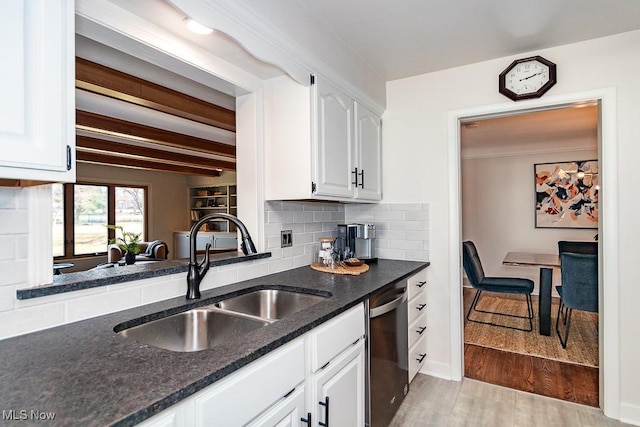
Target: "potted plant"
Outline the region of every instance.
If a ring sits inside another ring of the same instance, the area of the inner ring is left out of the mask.
[[[116,244],[124,252],[125,262],[128,266],[135,263],[136,256],[140,251],[140,233],[125,232],[122,226],[109,224],[105,226],[109,229],[118,232],[119,230],[121,235],[109,240],[109,244]]]

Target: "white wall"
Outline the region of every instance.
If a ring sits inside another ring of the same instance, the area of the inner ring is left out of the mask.
[[[637,242],[640,236],[635,217],[640,210],[640,198],[623,196],[638,193],[633,179],[640,150],[637,140],[636,124],[640,115],[640,81],[632,70],[640,69],[640,30],[613,36],[499,59],[389,82],[387,86],[387,110],[384,115],[383,140],[383,174],[384,202],[429,202],[431,209],[431,286],[440,298],[439,304],[432,308],[439,321],[438,327],[447,330],[450,326],[450,311],[449,256],[450,246],[460,242],[449,242],[449,203],[448,112],[490,105],[513,106],[497,90],[497,75],[514,59],[538,53],[558,65],[558,84],[546,95],[567,94],[612,87],[616,88],[617,104],[617,119],[618,169],[620,201],[617,212],[608,213],[618,217],[619,235],[619,282],[606,285],[619,287],[620,416],[640,424],[640,363],[640,342],[637,331],[636,302],[640,300],[640,288],[637,284]],[[436,339],[428,339],[431,348],[429,366],[434,366],[434,373],[446,376],[452,371],[444,369],[435,373],[436,368],[449,368],[459,360],[451,360],[451,342],[444,333]],[[521,101],[525,107],[529,101]]]
[[[472,240],[478,249],[486,276],[509,276],[529,278],[537,285],[534,294],[538,294],[539,267],[503,266],[502,261],[507,252],[512,251],[520,252],[557,253],[557,240],[580,240],[593,241],[593,237],[597,234],[597,229],[569,229],[535,228],[535,194],[533,164],[540,163],[597,159],[597,148],[592,150],[517,156],[463,159],[461,163],[462,187],[462,240]],[[559,283],[559,270],[554,268],[554,283]]]

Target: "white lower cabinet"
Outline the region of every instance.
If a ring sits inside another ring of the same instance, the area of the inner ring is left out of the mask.
[[[427,296],[426,292],[427,284],[427,270],[425,269],[408,278],[408,328],[409,382],[413,379],[424,363],[427,355]]]
[[[257,419],[248,424],[252,427],[269,427],[273,426],[280,427],[296,427],[304,424],[301,419],[308,419],[309,415],[305,410],[305,388],[301,386],[283,400]]]
[[[310,390],[311,412],[315,425],[328,426],[364,426],[365,383],[364,374],[364,340],[360,339],[345,352],[333,360],[325,367],[312,376]]]
[[[185,399],[142,423],[146,427],[229,426],[318,426],[317,421],[325,423],[327,412],[331,426],[364,426],[364,374],[364,304],[360,304],[302,336],[246,366],[233,374]],[[328,412],[318,402],[324,402],[328,396],[330,404]],[[330,335],[336,331],[340,331],[339,337]]]

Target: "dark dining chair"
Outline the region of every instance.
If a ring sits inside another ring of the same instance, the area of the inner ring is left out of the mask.
[[[596,254],[583,254],[567,252],[560,253],[561,261],[561,277],[562,285],[555,287],[561,299],[556,320],[556,331],[563,348],[566,348],[571,324],[571,316],[574,309],[598,313],[598,258]],[[565,333],[563,338],[559,326],[562,315],[563,307],[566,308],[563,322],[565,326]]]
[[[564,252],[598,255],[598,242],[584,241],[558,241],[558,251],[560,255]]]
[[[532,280],[523,278],[503,277],[486,277],[475,244],[471,241],[465,241],[463,244],[463,264],[465,271],[470,283],[476,290],[475,296],[466,316],[467,320],[472,322],[486,324],[530,332],[534,329],[532,320],[534,316],[531,295],[534,288],[534,284]],[[483,291],[510,294],[520,294],[524,295],[527,303],[527,316],[522,316],[476,309],[478,302]],[[529,328],[521,328],[489,322],[471,319],[470,315],[472,311],[529,320]]]

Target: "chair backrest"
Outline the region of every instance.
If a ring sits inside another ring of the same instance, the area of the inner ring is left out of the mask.
[[[564,252],[576,253],[585,254],[598,254],[598,242],[582,241],[558,241],[558,250],[560,255]]]
[[[598,312],[598,257],[594,254],[581,254],[566,252],[560,254],[561,260],[562,296],[562,300],[567,307],[592,312]]]
[[[472,241],[465,241],[463,244],[463,265],[467,276],[472,286],[475,287],[484,280],[485,276],[479,256],[476,247]]]

